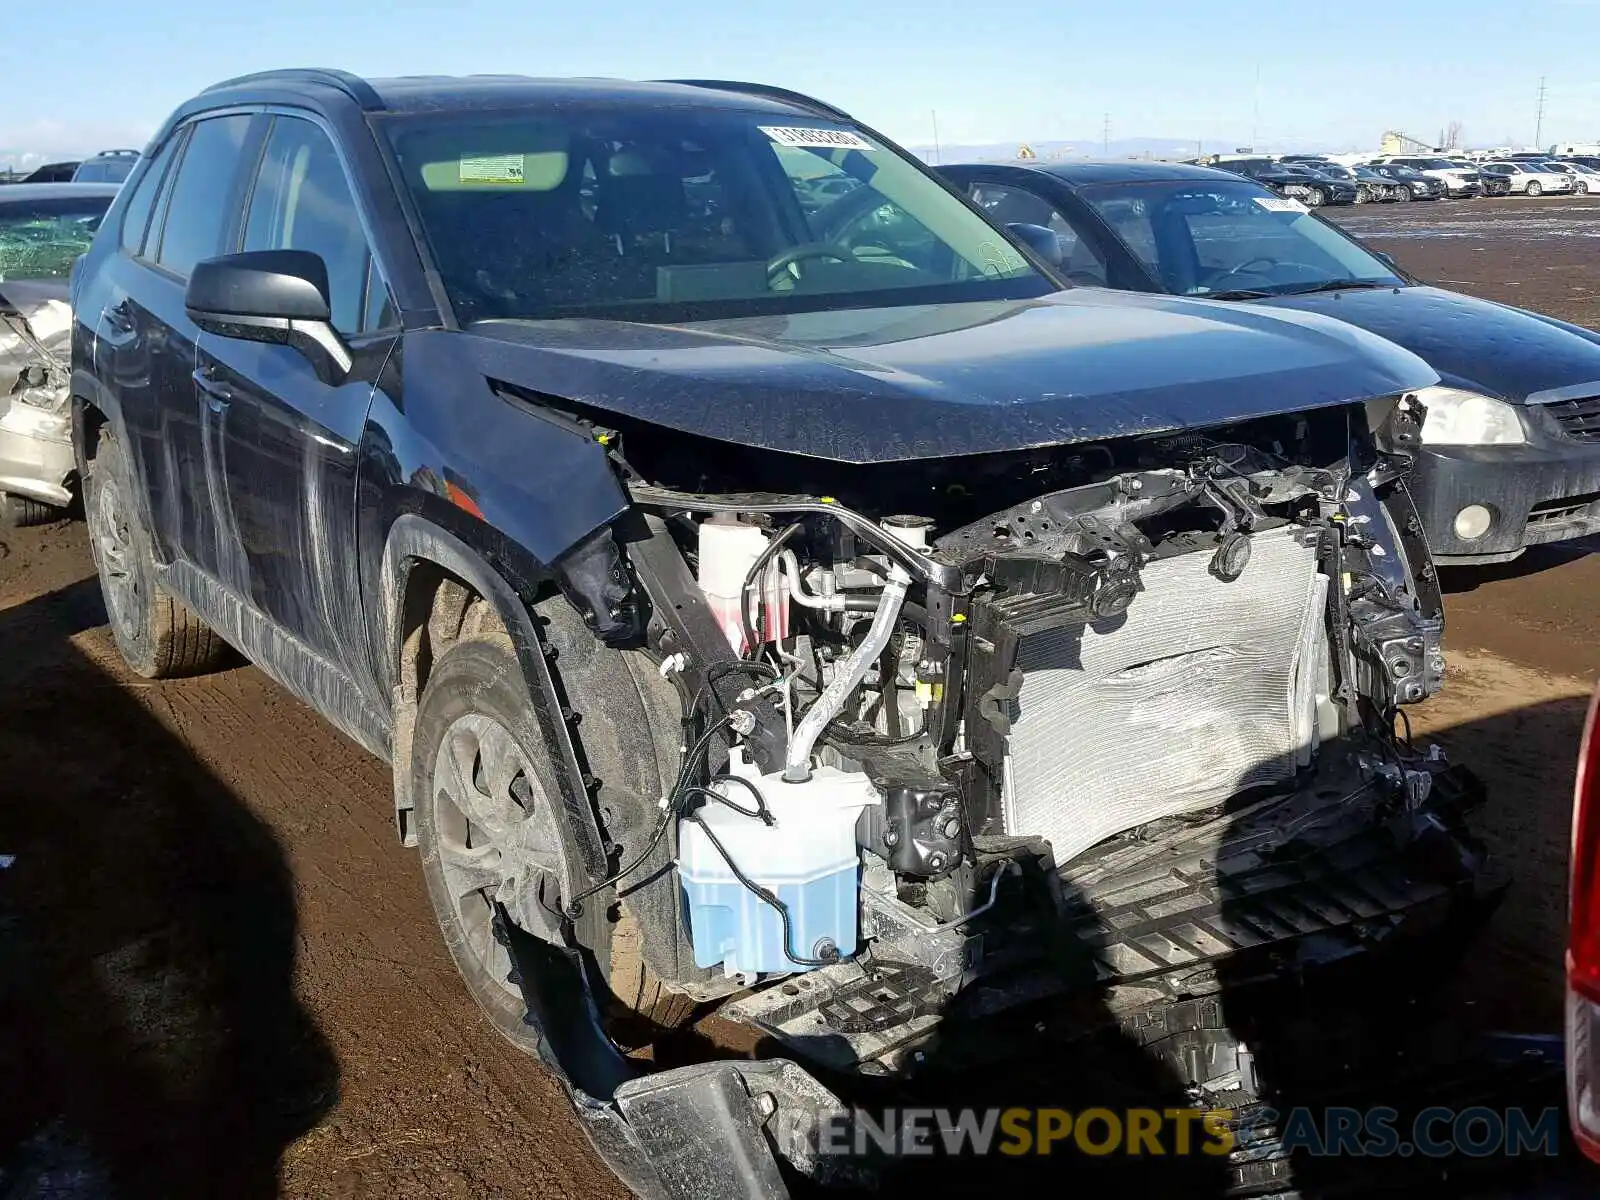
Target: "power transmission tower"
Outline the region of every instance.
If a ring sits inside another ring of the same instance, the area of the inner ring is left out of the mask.
[[[1545,77],[1541,77],[1537,95],[1536,120],[1536,129],[1534,141],[1534,149],[1538,149],[1542,142],[1542,124],[1545,112],[1547,90]]]

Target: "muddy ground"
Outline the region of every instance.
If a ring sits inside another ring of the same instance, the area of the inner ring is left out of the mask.
[[[0,533],[0,854],[15,856],[0,881],[0,1197],[46,1196],[407,1197],[613,1197],[622,1191],[592,1154],[553,1083],[494,1039],[458,983],[433,926],[414,856],[395,840],[386,770],[247,665],[201,679],[150,685],[122,670],[109,636],[81,524]],[[1584,547],[1535,553],[1507,567],[1450,577],[1450,688],[1415,715],[1418,736],[1436,739],[1487,779],[1493,799],[1476,823],[1518,882],[1469,962],[1460,996],[1487,1026],[1543,1031],[1559,1028],[1561,930],[1570,787],[1585,695],[1600,671],[1600,555]],[[1593,259],[1600,203],[1547,199],[1347,209],[1338,217],[1426,279],[1600,325]]]

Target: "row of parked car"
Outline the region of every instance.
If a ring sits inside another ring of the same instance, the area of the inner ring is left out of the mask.
[[[396,833],[414,845],[450,953],[493,1029],[558,1072],[601,1153],[641,1196],[784,1196],[786,1169],[828,1178],[806,1142],[763,1132],[810,1128],[837,1094],[935,1068],[1020,1071],[1054,1050],[1029,1006],[1051,1003],[1087,1029],[1102,988],[1134,980],[1174,1038],[1191,1036],[1168,1000],[1220,979],[1309,972],[1352,951],[1418,938],[1474,892],[1479,858],[1455,811],[1465,783],[1395,733],[1396,713],[1440,687],[1442,618],[1432,555],[1487,562],[1600,526],[1600,335],[1424,285],[1290,197],[1236,173],[1163,163],[927,166],[825,101],[751,83],[416,77],[384,81],[299,69],[231,79],[187,101],[163,125],[127,182],[0,188],[0,490],[58,504],[80,488],[113,638],[132,670],[149,678],[206,670],[234,646],[394,769]],[[622,1053],[634,1028],[671,1029],[713,1014],[772,1046],[771,1055],[669,1066]],[[1207,1105],[1239,1082],[1174,1049]]]
[[[1480,196],[1585,194],[1600,190],[1600,158],[1558,158],[1529,153],[1481,163],[1444,156],[1387,156],[1349,166],[1315,154],[1218,160],[1216,167],[1256,179],[1280,194],[1298,199],[1311,206],[1474,198]]]

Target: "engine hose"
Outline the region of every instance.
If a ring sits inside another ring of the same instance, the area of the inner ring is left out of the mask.
[[[893,634],[911,579],[910,574],[896,564],[892,568],[867,635],[836,673],[833,679],[806,712],[790,741],[783,776],[786,782],[804,782],[811,777],[810,756],[816,742],[823,731],[842,710],[848,698],[860,685],[870,667],[879,658]]]
[[[750,593],[760,575],[769,565],[784,546],[802,527],[801,523],[795,522],[786,527],[771,539],[752,565],[744,580],[740,595],[740,619],[745,641],[744,658],[749,659],[758,654],[762,643],[751,620],[750,613]]]
[[[797,955],[790,948],[792,937],[792,921],[788,908],[781,899],[747,877],[708,825],[695,813],[685,814],[684,819],[697,824],[725,862],[736,879],[749,891],[778,912],[783,929],[782,948],[785,958],[798,965],[809,968],[835,965],[840,956],[838,949],[834,948],[832,957],[810,958]]]

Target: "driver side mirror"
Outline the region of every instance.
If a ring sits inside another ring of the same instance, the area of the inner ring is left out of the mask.
[[[326,265],[318,254],[301,250],[266,250],[231,254],[203,261],[194,266],[184,298],[189,315],[199,328],[219,336],[288,345],[306,356],[324,383],[341,383],[352,365],[349,348],[330,322],[329,286]]]
[[[1060,267],[1064,261],[1060,240],[1055,232],[1047,227],[1029,223],[1013,222],[1005,226],[1007,232],[1030,248],[1036,254],[1052,266]]]

